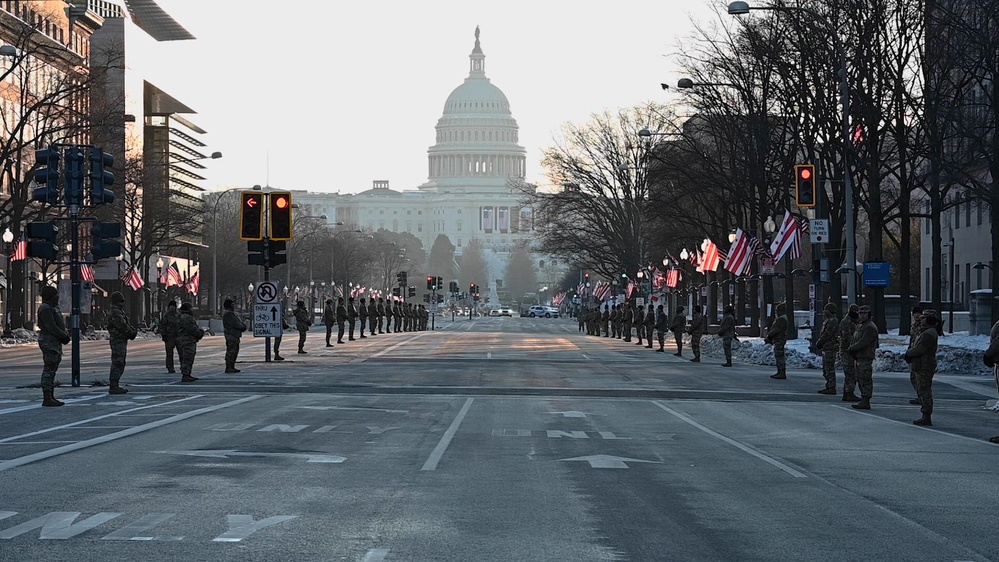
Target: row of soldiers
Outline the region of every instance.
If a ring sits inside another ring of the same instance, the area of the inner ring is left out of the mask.
[[[702,336],[708,333],[708,321],[699,304],[694,306],[693,315],[689,323],[684,313],[685,306],[678,306],[672,316],[667,315],[664,305],[649,304],[644,311],[633,300],[620,304],[606,303],[602,310],[598,307],[591,307],[578,316],[579,331],[590,335],[621,339],[626,342],[631,342],[633,332],[637,340],[636,345],[643,345],[643,336],[647,343],[646,348],[653,349],[653,334],[657,336],[659,346],[656,352],[665,352],[665,341],[667,333],[672,335],[677,349],[675,355],[683,358],[683,334],[689,334],[693,355],[692,362],[701,362],[701,352],[700,345]],[[717,335],[722,337],[726,360],[722,366],[732,367],[732,341],[736,337],[734,309],[728,305]]]

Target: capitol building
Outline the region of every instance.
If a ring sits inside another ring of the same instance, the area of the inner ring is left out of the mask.
[[[445,101],[442,115],[436,125],[436,143],[428,149],[428,181],[412,189],[395,190],[384,180],[375,180],[371,189],[357,194],[340,194],[293,191],[293,198],[302,211],[313,216],[325,215],[330,224],[341,223],[367,230],[380,230],[412,234],[422,242],[425,251],[429,252],[436,238],[443,233],[455,247],[456,259],[459,265],[463,247],[475,238],[482,244],[492,280],[504,276],[506,259],[514,244],[532,238],[534,227],[532,209],[522,204],[523,195],[510,185],[523,185],[526,171],[526,151],[518,142],[518,125],[511,112],[507,96],[486,77],[484,55],[476,27],[474,48],[469,56],[469,72],[463,83],[454,89]]]

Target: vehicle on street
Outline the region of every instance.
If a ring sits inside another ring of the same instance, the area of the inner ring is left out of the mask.
[[[513,311],[511,308],[507,307],[502,307],[504,308],[499,309],[499,315],[502,316],[512,317],[513,315]]]
[[[558,317],[558,310],[559,309],[547,306],[536,305],[529,308],[527,314],[528,317],[546,317],[544,318]]]

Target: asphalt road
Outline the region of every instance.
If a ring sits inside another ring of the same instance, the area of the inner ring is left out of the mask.
[[[81,388],[69,388],[68,351],[56,395],[69,403],[63,408],[39,408],[40,352],[33,345],[0,350],[0,560],[240,560],[454,561],[865,560],[999,560],[996,489],[999,448],[985,440],[999,432],[999,416],[982,406],[997,393],[990,378],[939,377],[933,428],[916,427],[907,374],[876,374],[873,410],[858,412],[838,398],[815,394],[823,384],[819,371],[790,371],[788,381],[771,381],[772,368],[744,365],[721,369],[719,357],[697,363],[611,339],[583,336],[572,319],[468,318],[441,321],[433,332],[385,334],[325,349],[321,331],[310,332],[306,355],[295,354],[296,336],[284,338],[284,363],[264,363],[262,342],[246,336],[238,374],[224,374],[222,337],[202,340],[194,372],[202,380],[186,384],[165,371],[160,341],[131,342],[123,397],[105,394],[108,363],[107,341],[82,344]]]

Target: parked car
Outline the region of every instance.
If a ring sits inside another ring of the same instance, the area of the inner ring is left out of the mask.
[[[544,308],[550,313],[552,318],[558,318],[559,316],[559,309],[555,307],[547,306]]]
[[[513,315],[513,311],[511,308],[507,307],[502,307],[504,308],[499,309],[499,315],[502,316],[512,317]]]

